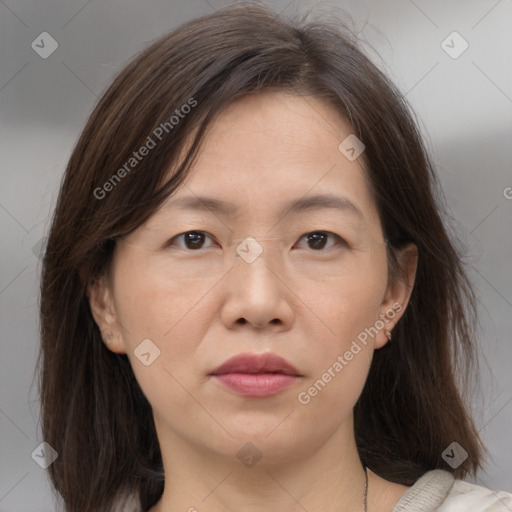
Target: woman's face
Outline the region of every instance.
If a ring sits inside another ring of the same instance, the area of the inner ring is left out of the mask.
[[[355,159],[349,139],[339,150],[340,143],[353,132],[350,126],[321,100],[272,92],[246,97],[231,104],[213,124],[186,182],[151,219],[116,246],[109,282],[103,281],[92,297],[93,312],[102,332],[111,334],[110,350],[127,354],[139,383],[152,408],[160,440],[232,457],[250,441],[267,460],[299,457],[318,448],[337,431],[352,435],[351,412],[363,388],[374,349],[386,343],[385,329],[391,330],[402,313],[410,290],[403,284],[388,286],[386,251],[376,206],[367,186],[361,156]],[[227,360],[237,356],[275,355],[285,360],[246,358],[218,371]]]

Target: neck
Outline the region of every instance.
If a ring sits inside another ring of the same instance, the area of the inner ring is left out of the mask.
[[[235,511],[254,512],[266,512],[273,509],[282,512],[303,512],[307,510],[322,510],[326,512],[351,512],[364,510],[365,472],[358,455],[353,434],[352,420],[346,425],[342,425],[323,445],[309,449],[305,447],[290,448],[290,453],[275,458],[264,456],[273,452],[266,446],[263,456],[253,467],[246,466],[235,457],[214,453],[206,448],[194,446],[177,439],[172,433],[159,430],[159,436],[164,466],[166,484],[162,498],[150,512],[198,511],[217,512]],[[245,442],[236,443],[232,453],[236,453]]]

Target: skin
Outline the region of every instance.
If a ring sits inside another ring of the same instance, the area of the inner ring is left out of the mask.
[[[168,200],[191,195],[207,196],[235,203],[239,209],[229,215],[164,206],[136,231],[117,244],[109,274],[91,283],[89,293],[92,313],[105,338],[110,336],[109,350],[127,354],[141,389],[151,404],[163,458],[166,481],[163,497],[150,511],[244,511],[249,512],[321,510],[336,512],[362,510],[364,471],[356,449],[353,428],[353,408],[363,388],[373,354],[388,342],[384,330],[392,330],[406,308],[414,280],[417,259],[415,246],[407,246],[399,256],[406,271],[406,280],[389,280],[384,240],[376,205],[366,183],[363,156],[351,162],[338,150],[339,143],[354,129],[328,105],[314,97],[268,92],[239,99],[226,108],[213,124],[184,185]],[[246,398],[224,388],[208,373],[232,356],[243,353],[268,353],[283,357],[299,370],[301,376],[293,387],[268,398]],[[367,343],[306,406],[298,402],[298,394],[309,389],[351,345],[358,335],[388,312],[396,302],[403,307]],[[348,198],[362,214],[328,209],[282,214],[284,202],[326,192]],[[408,488],[387,481],[369,471],[368,511],[390,511]],[[255,238],[264,250],[251,264],[236,254],[237,245],[248,236]],[[147,367],[133,353],[142,340],[150,338],[161,354]],[[262,457],[253,467],[246,467],[236,455],[250,441]],[[319,249],[305,235],[320,230],[342,236],[347,246],[331,235]],[[197,230],[207,233],[197,249],[176,235]]]

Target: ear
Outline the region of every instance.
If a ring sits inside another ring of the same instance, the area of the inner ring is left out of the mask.
[[[375,341],[375,349],[381,348],[390,341],[385,331],[391,332],[404,313],[408,304],[414,285],[417,270],[418,252],[415,244],[409,243],[398,251],[397,256],[398,264],[400,269],[398,275],[390,277],[384,298],[381,305],[379,318],[385,325],[383,329],[379,331]]]
[[[113,300],[111,286],[107,275],[102,275],[101,277],[91,280],[87,287],[87,295],[93,317],[100,330],[105,346],[110,350],[115,353],[121,354],[126,353],[123,332],[117,318]]]

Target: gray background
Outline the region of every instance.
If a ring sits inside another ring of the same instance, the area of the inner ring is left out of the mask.
[[[93,106],[114,75],[137,52],[181,22],[227,4],[220,0],[154,1],[146,3],[116,0],[0,0],[0,90],[2,167],[0,197],[0,234],[2,242],[0,273],[1,355],[0,368],[0,511],[54,511],[52,495],[45,472],[30,456],[42,440],[38,426],[37,387],[33,378],[38,342],[37,328],[38,278],[41,266],[38,251],[48,226],[60,179],[73,146]],[[347,19],[361,38],[367,41],[369,55],[400,87],[415,110],[441,178],[456,232],[468,246],[468,260],[481,302],[481,336],[482,390],[474,399],[477,424],[489,448],[489,459],[476,481],[486,486],[512,491],[512,378],[509,366],[512,356],[512,277],[510,262],[512,251],[512,179],[510,168],[512,148],[512,63],[510,29],[512,6],[511,0],[448,1],[328,1],[276,2],[276,8],[289,15],[312,8]],[[469,48],[455,60],[444,51],[440,43],[455,30],[469,43]],[[58,48],[47,60],[40,57],[30,45],[45,30],[58,42]]]

